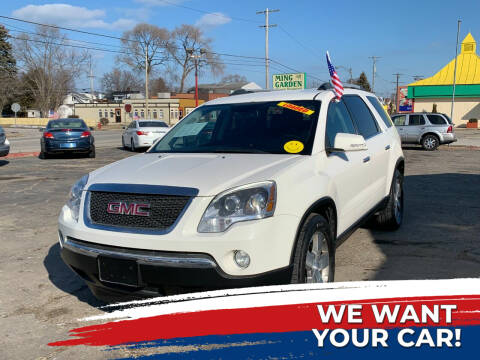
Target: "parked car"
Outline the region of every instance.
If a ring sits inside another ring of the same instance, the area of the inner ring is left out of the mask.
[[[376,227],[393,230],[402,225],[404,159],[398,134],[389,117],[373,93],[345,88],[345,95],[337,103],[331,90],[276,91],[237,95],[216,99],[200,106],[183,119],[145,153],[127,158],[85,175],[72,188],[70,198],[59,215],[59,238],[62,259],[85,281],[96,296],[104,300],[164,294],[171,289],[208,289],[292,283],[329,282],[334,280],[335,250],[356,228],[368,220]]]
[[[88,157],[93,158],[95,157],[95,151],[94,138],[91,132],[94,128],[89,128],[82,119],[74,118],[68,118],[64,119],[58,119],[49,121],[45,129],[39,129],[43,133],[40,142],[41,147],[40,158],[45,159],[53,154],[64,153],[79,153],[88,155]]]
[[[3,157],[8,155],[10,150],[10,144],[6,136],[4,129],[0,126],[0,157]]]
[[[167,124],[163,121],[157,120],[134,120],[125,128],[124,126],[124,131],[122,135],[122,144],[123,148],[129,147],[131,151],[135,151],[140,148],[146,148],[151,146],[158,139],[163,137],[168,132],[169,128]]]
[[[454,132],[453,125],[450,119],[447,115],[440,113],[425,113],[420,113],[398,114],[392,116],[392,119],[404,144],[421,144],[424,149],[431,151],[437,149],[440,144],[447,144],[458,141]]]

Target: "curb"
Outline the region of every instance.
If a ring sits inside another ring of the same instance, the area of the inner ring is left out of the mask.
[[[24,157],[35,156],[33,157],[39,156],[39,152],[25,152],[23,153],[11,153],[5,157],[3,158],[5,159],[20,158]]]

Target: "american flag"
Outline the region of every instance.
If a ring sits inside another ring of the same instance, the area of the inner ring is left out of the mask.
[[[339,100],[343,94],[344,90],[343,86],[333,65],[330,59],[329,52],[327,51],[326,55],[327,63],[332,83],[334,88],[334,92],[337,100]]]

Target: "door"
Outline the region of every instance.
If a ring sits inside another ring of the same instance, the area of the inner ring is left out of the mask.
[[[339,102],[331,102],[328,109],[326,125],[325,142],[325,146],[327,150],[327,156],[325,170],[333,181],[337,190],[337,196],[336,203],[338,215],[338,234],[342,233],[359,220],[368,209],[367,201],[369,196],[365,190],[369,185],[369,162],[364,160],[369,156],[368,150],[345,152],[328,151],[328,149],[334,147],[335,136],[339,133],[345,133],[358,134],[357,130],[343,100]]]
[[[406,140],[405,133],[406,135],[405,127],[406,129],[406,122],[407,116],[405,115],[397,115],[393,117],[392,116],[392,121],[393,121],[396,128],[400,136],[402,142],[405,142]]]
[[[366,206],[365,213],[375,207],[384,198],[388,171],[389,151],[385,149],[390,145],[386,136],[382,131],[379,124],[366,103],[367,100],[357,95],[345,95],[344,100],[356,126],[359,134],[363,136],[366,142],[368,150],[367,156],[363,159],[368,170],[368,184],[363,190],[366,197],[365,202]]]
[[[409,114],[408,119],[408,124],[405,128],[405,132],[406,142],[411,143],[418,143],[425,128],[425,119],[423,114]]]
[[[115,111],[115,121],[116,123],[120,123],[121,121],[121,110],[120,108],[116,108]]]

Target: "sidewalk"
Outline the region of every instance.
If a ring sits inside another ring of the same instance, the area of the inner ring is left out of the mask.
[[[454,130],[458,140],[457,142],[451,144],[451,146],[467,146],[480,147],[480,129],[455,128]]]

